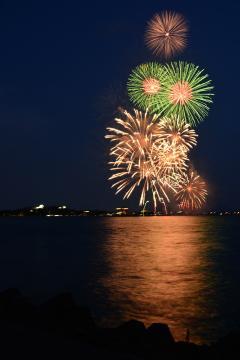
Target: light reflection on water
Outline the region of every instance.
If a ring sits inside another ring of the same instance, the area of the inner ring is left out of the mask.
[[[144,218],[113,218],[104,220],[105,238],[100,247],[101,257],[101,267],[103,260],[106,271],[100,272],[97,280],[96,295],[104,293],[105,301],[108,305],[107,313],[108,323],[115,323],[134,318],[142,321],[147,325],[153,322],[167,322],[177,339],[184,339],[187,327],[190,329],[191,339],[198,342],[214,339],[221,331],[222,324],[221,313],[221,302],[224,302],[225,281],[221,274],[221,264],[218,263],[224,250],[224,246],[215,223],[208,217],[146,217]]]
[[[153,322],[165,322],[169,324],[177,339],[184,339],[186,328],[190,329],[191,339],[200,342],[212,340],[240,326],[240,243],[239,239],[240,229],[240,217],[197,217],[162,217],[103,218],[99,217],[27,218],[0,218],[1,233],[0,246],[0,291],[9,287],[17,287],[25,294],[40,302],[63,291],[70,291],[80,303],[89,306],[98,321],[116,325],[125,320],[132,318],[140,319],[147,325]]]

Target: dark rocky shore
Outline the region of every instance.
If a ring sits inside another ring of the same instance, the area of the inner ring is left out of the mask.
[[[240,344],[240,332],[231,333],[211,345],[197,345],[190,342],[176,342],[166,324],[158,323],[146,328],[143,323],[136,320],[129,321],[116,328],[102,328],[96,325],[88,309],[77,305],[70,293],[63,293],[38,306],[34,305],[29,299],[25,297],[16,289],[9,289],[0,293],[0,353],[1,359],[52,359],[108,359],[124,360],[151,359],[236,359],[240,356],[239,348]]]

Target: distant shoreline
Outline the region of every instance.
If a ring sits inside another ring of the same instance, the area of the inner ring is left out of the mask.
[[[116,218],[133,218],[140,217],[138,218],[147,217],[185,217],[183,216],[192,217],[223,217],[221,216],[228,217],[236,217],[240,215],[236,214],[213,214],[215,215],[209,214],[149,214],[143,215],[139,214],[133,215],[110,215],[102,214],[96,215],[90,214],[92,215],[62,214],[12,214],[14,213],[2,214],[0,212],[0,217],[4,218],[5,217],[48,217],[46,218],[51,217],[49,218],[56,217],[83,217],[94,218],[98,217],[103,218],[107,218],[111,217]]]
[[[240,210],[233,210],[229,211],[225,210],[215,210],[199,212],[197,211],[170,211],[166,214],[165,212],[161,211],[156,212],[149,210],[144,207],[140,210],[131,210],[125,207],[118,207],[113,210],[91,209],[77,209],[69,208],[65,205],[45,206],[44,204],[40,204],[35,206],[16,209],[8,209],[0,210],[0,217],[29,217],[33,216],[56,217],[99,217],[132,217],[155,216],[240,216]]]
[[[170,211],[167,213],[159,210],[155,212],[144,207],[140,210],[131,210],[125,207],[118,207],[113,210],[91,209],[79,209],[69,208],[65,205],[61,205],[47,206],[43,204],[39,204],[31,207],[27,207],[15,209],[8,209],[0,210],[0,217],[28,217],[33,216],[56,217],[67,217],[71,216],[80,217],[132,217],[155,216],[240,216],[240,210],[230,210],[232,211],[223,210],[195,211],[179,211]]]

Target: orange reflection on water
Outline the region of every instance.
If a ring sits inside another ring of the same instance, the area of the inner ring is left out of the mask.
[[[214,278],[211,278],[210,272],[211,262],[207,255],[209,243],[204,231],[207,220],[203,217],[175,217],[118,218],[107,219],[104,225],[106,238],[102,246],[102,255],[106,263],[108,271],[100,277],[99,282],[106,292],[108,301],[116,312],[110,317],[116,322],[127,320],[134,318],[142,321],[147,325],[153,322],[167,322],[177,339],[184,339],[187,327],[190,329],[191,339],[195,341],[201,341],[200,332],[204,330],[204,322],[215,316],[214,302],[208,297],[214,297]],[[199,325],[197,330],[195,324]]]

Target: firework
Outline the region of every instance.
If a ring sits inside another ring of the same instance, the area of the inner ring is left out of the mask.
[[[188,160],[187,153],[182,147],[168,141],[161,140],[161,133],[156,141],[156,146],[158,146],[157,154],[155,152],[154,163],[156,164],[158,171],[158,176],[161,178],[168,177],[168,179],[174,177],[174,174],[178,173],[180,174],[187,170],[187,164]]]
[[[180,147],[173,147],[169,141],[161,138],[163,131],[157,115],[150,116],[147,112],[143,113],[135,109],[134,116],[124,110],[124,119],[115,119],[117,127],[113,128],[111,127],[107,128],[109,134],[105,136],[112,144],[110,155],[113,159],[110,163],[113,174],[109,179],[115,181],[112,187],[116,187],[116,193],[125,191],[124,198],[129,198],[134,190],[138,187],[141,187],[141,194],[139,204],[143,205],[146,199],[147,192],[151,191],[155,209],[158,202],[162,203],[169,202],[167,191],[177,192],[174,188],[172,179],[175,173],[185,169],[187,159],[186,154]]]
[[[172,200],[183,210],[195,210],[201,208],[205,202],[207,195],[206,184],[196,172],[189,167],[189,152],[197,143],[197,134],[191,127],[196,126],[208,113],[213,94],[211,81],[206,73],[194,64],[179,61],[162,65],[155,62],[151,62],[140,65],[133,70],[128,80],[127,88],[130,99],[143,112],[134,109],[134,115],[120,108],[122,116],[115,119],[115,127],[107,127],[108,134],[105,136],[111,143],[110,155],[111,159],[109,163],[112,174],[109,179],[113,181],[112,188],[116,189],[116,195],[122,191],[124,199],[129,198],[136,189],[140,190],[139,206],[146,204],[146,198],[149,193],[152,198],[155,211],[158,203],[163,204],[167,213],[167,204]],[[187,35],[188,27],[183,16],[173,12],[164,12],[159,15],[155,15],[148,25],[145,38],[148,46],[156,54],[168,59],[185,48],[187,41]]]
[[[190,170],[189,173],[185,173],[180,179],[178,183],[178,190],[176,195],[176,199],[179,203],[179,207],[184,210],[194,210],[199,209],[205,204],[207,195],[206,183],[202,179],[194,170]]]
[[[164,108],[164,114],[167,116],[175,115],[185,123],[190,123],[193,127],[208,114],[209,108],[209,104],[212,103],[212,98],[213,94],[211,92],[213,88],[211,85],[211,81],[205,73],[196,66],[194,64],[182,62],[174,62],[166,65],[168,81],[164,91],[166,96],[162,96],[162,103],[160,104],[156,101],[152,108],[154,108],[156,112],[163,111]]]
[[[129,78],[128,83],[128,91],[130,98],[134,104],[144,110],[149,109],[152,113],[157,106],[153,104],[158,104],[158,108],[161,103],[163,98],[167,80],[166,71],[165,67],[157,63],[147,63],[139,66],[135,68]]]
[[[148,27],[146,32],[145,39],[147,46],[152,50],[154,54],[159,55],[165,58],[170,58],[176,53],[181,52],[186,46],[187,34],[188,28],[185,20],[183,16],[177,13],[167,11],[160,14],[156,14],[153,18],[148,24]]]
[[[195,130],[191,129],[189,124],[185,124],[181,119],[175,116],[168,117],[162,118],[160,123],[161,133],[159,137],[159,141],[165,140],[170,145],[175,149],[179,147],[183,152],[188,152],[191,148],[197,144],[197,136]]]

